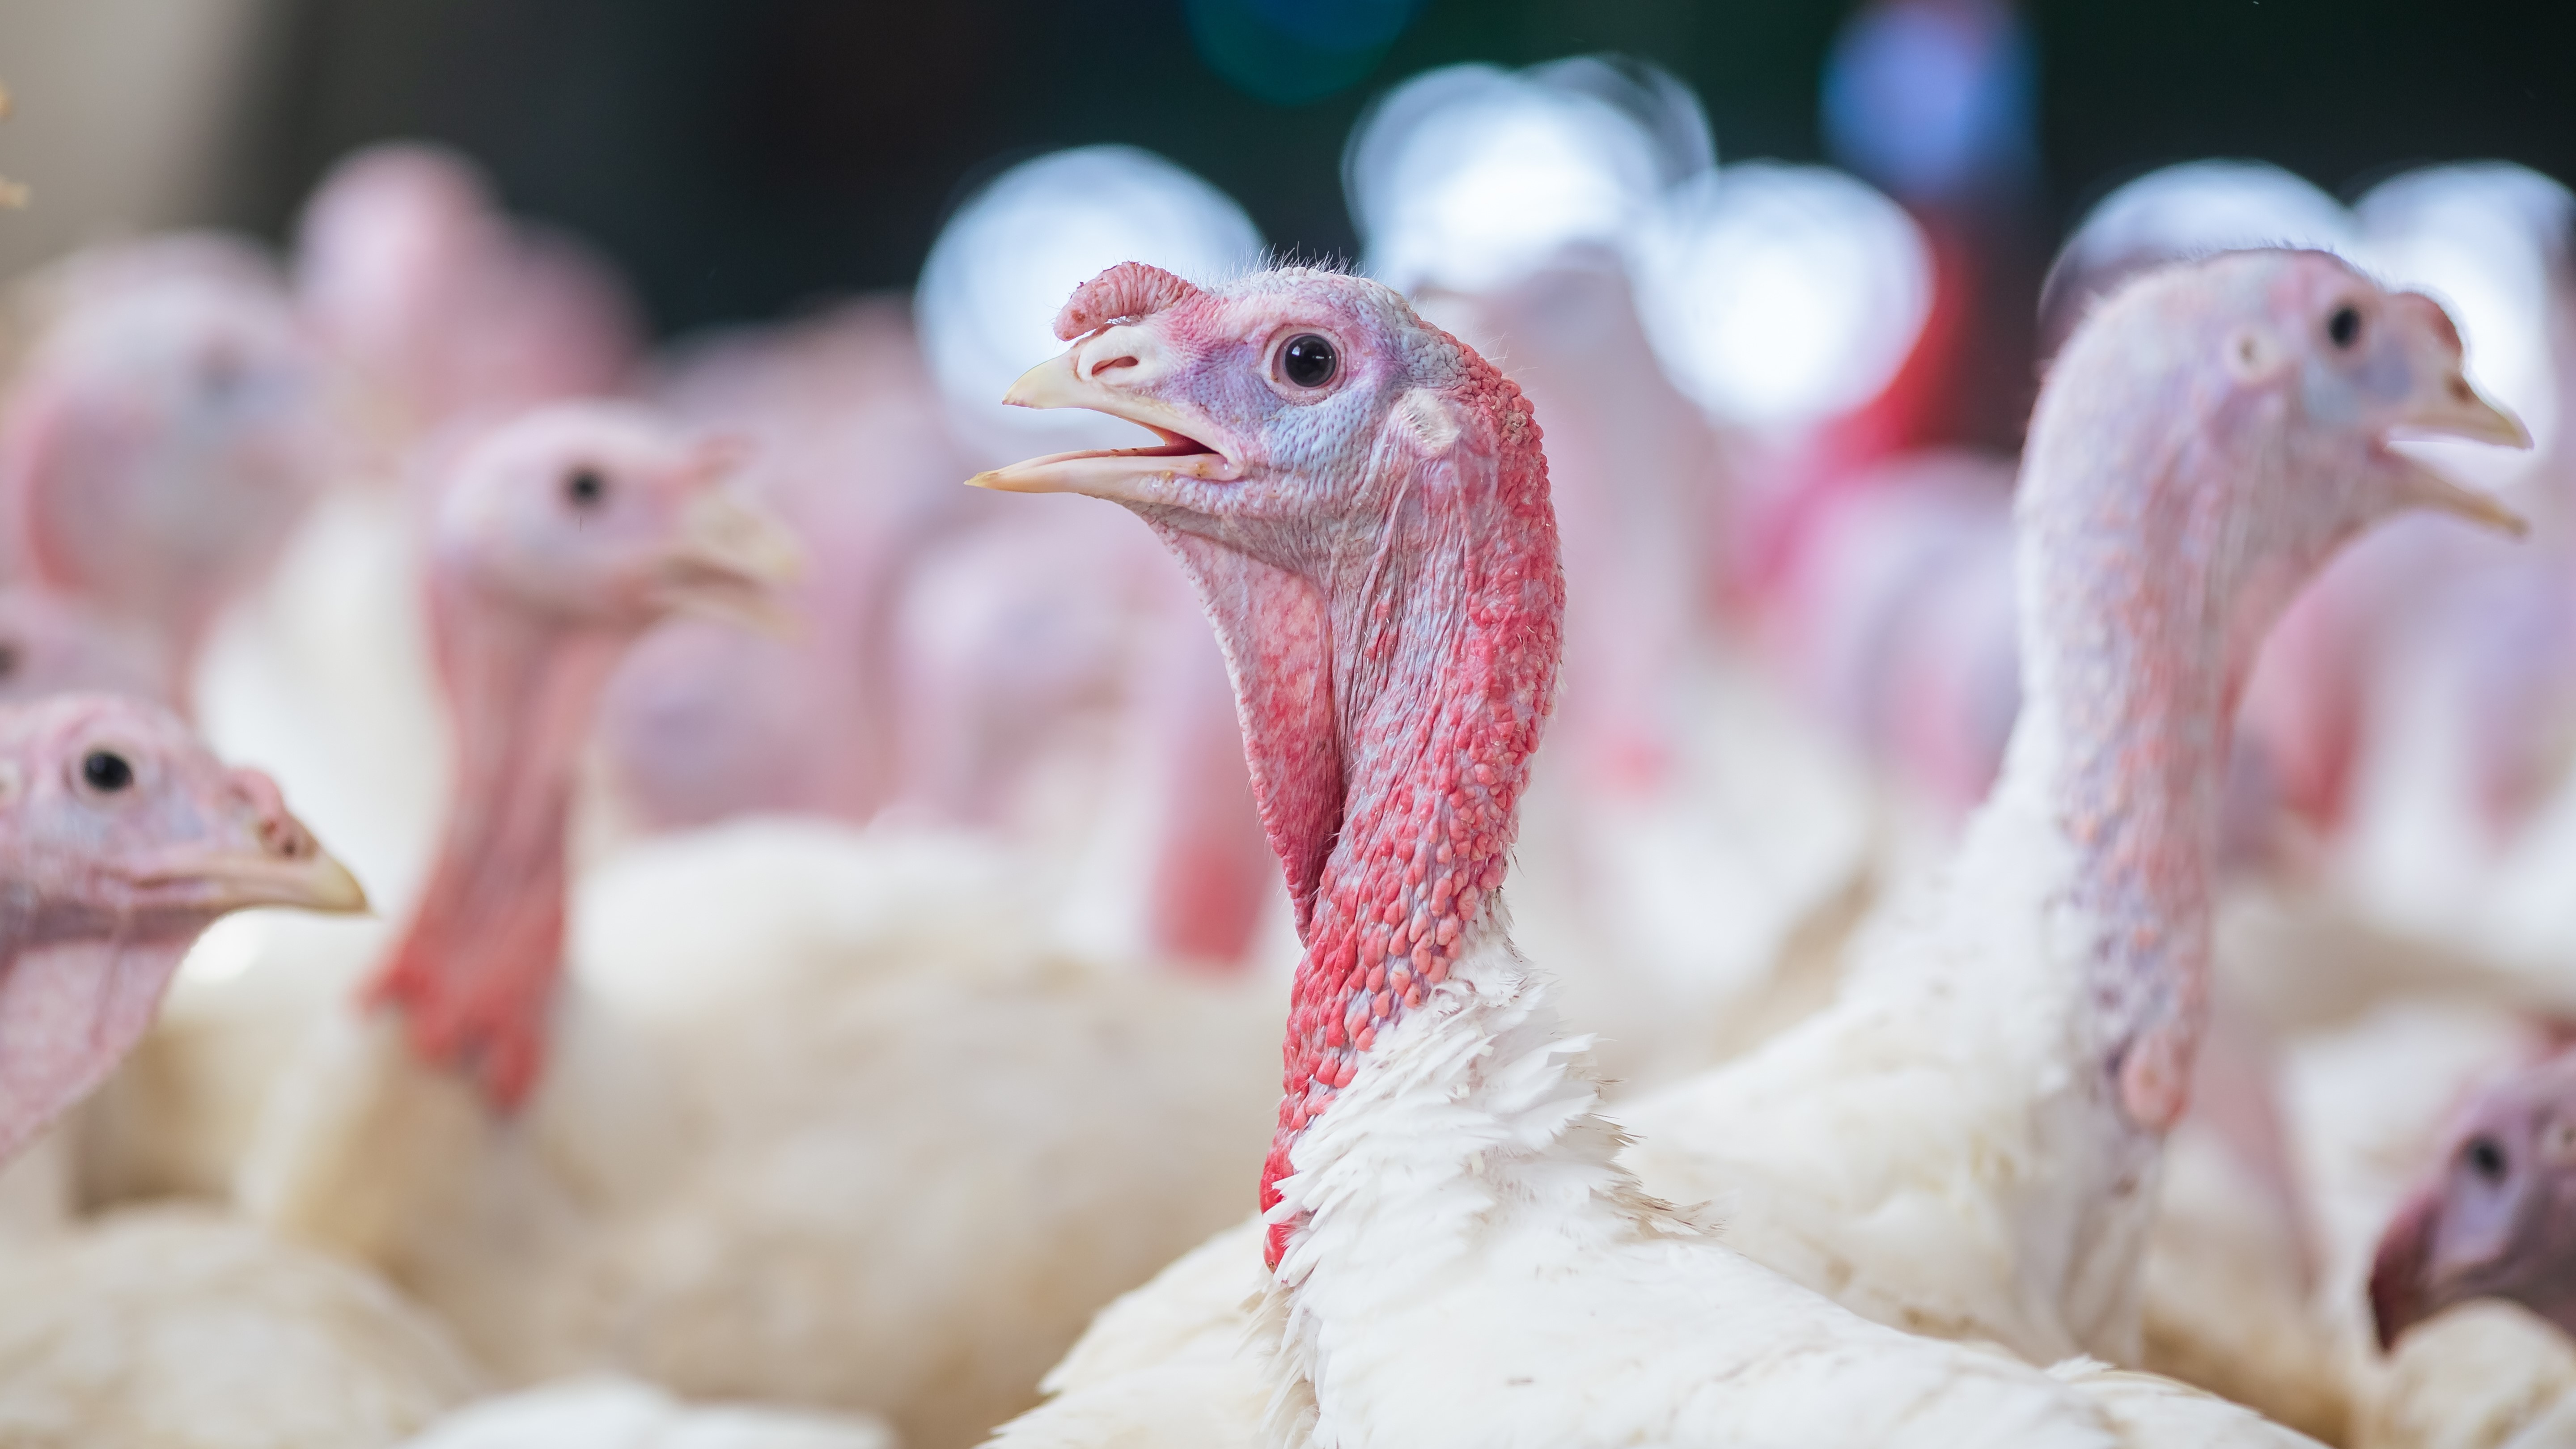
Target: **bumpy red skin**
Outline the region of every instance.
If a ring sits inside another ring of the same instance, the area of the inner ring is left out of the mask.
[[[1285,1042],[1284,1100],[1262,1183],[1262,1208],[1274,1207],[1292,1148],[1308,1123],[1351,1081],[1361,1054],[1446,977],[1506,872],[1517,829],[1517,806],[1553,700],[1564,595],[1538,425],[1514,385],[1462,346],[1469,366],[1451,394],[1488,432],[1469,446],[1492,457],[1492,495],[1478,547],[1459,549],[1453,596],[1433,601],[1423,630],[1369,627],[1334,672],[1420,680],[1428,689],[1387,688],[1358,738],[1342,832],[1310,901]],[[1269,1234],[1268,1258],[1275,1267],[1292,1225],[1279,1224]],[[1384,599],[1367,623],[1382,627],[1396,616]]]
[[[1069,323],[1150,317],[1178,354],[1230,355],[1212,330],[1240,324],[1236,310],[1303,287],[1344,300],[1387,354],[1345,363],[1373,377],[1394,376],[1370,430],[1345,442],[1304,485],[1333,495],[1328,517],[1300,519],[1302,570],[1264,563],[1165,521],[1156,524],[1198,582],[1230,662],[1262,821],[1285,871],[1303,943],[1286,1029],[1282,1107],[1260,1184],[1263,1210],[1276,1206],[1295,1142],[1352,1078],[1382,1036],[1443,983],[1477,937],[1506,871],[1528,767],[1554,703],[1565,594],[1540,429],[1518,388],[1456,339],[1418,320],[1391,292],[1333,273],[1291,271],[1252,279],[1213,297],[1171,276],[1128,263],[1087,284],[1064,310]],[[1235,425],[1251,454],[1264,450],[1256,425],[1231,419],[1224,383],[1213,380],[1192,395],[1211,416]],[[1298,1225],[1273,1224],[1266,1254],[1274,1267]]]

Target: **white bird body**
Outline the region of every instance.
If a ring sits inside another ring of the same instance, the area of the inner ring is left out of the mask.
[[[404,1443],[404,1449],[896,1449],[897,1440],[881,1422],[863,1418],[740,1404],[685,1405],[649,1383],[601,1374],[482,1400],[445,1417]]]
[[[126,1210],[0,1256],[0,1440],[29,1449],[217,1449],[254,1444],[290,1449],[388,1445],[473,1395],[482,1374],[437,1322],[363,1270],[204,1209]]]
[[[1236,1210],[1244,1194],[1237,1167],[1260,1143],[1275,1079],[1266,1059],[1277,1028],[1268,992],[1075,961],[1046,950],[1012,889],[1013,857],[963,838],[856,829],[813,820],[754,820],[651,840],[604,861],[582,881],[548,1076],[518,1117],[496,1120],[461,1082],[415,1064],[391,1022],[337,1013],[281,1080],[242,1178],[245,1200],[265,1222],[376,1264],[435,1309],[510,1383],[607,1368],[637,1373],[685,1392],[888,1412],[915,1445],[966,1441],[1027,1402],[1029,1387],[1097,1307]]]
[[[1665,1208],[1613,1159],[1622,1133],[1601,1116],[1582,1043],[1556,1034],[1543,983],[1499,940],[1463,963],[1435,1003],[1382,1040],[1368,1066],[1310,1128],[1281,1187],[1310,1223],[1275,1279],[1261,1267],[1258,1218],[1219,1235],[1107,1310],[1043,1385],[1055,1397],[996,1435],[1004,1449],[1103,1444],[1714,1445],[1778,1444],[2289,1445],[2309,1442],[2234,1406],[2150,1375],[2116,1374],[2079,1360],[2047,1376],[1998,1351],[1902,1334],[1859,1318],[1732,1249],[1730,1228]]]
[[[2040,1364],[2083,1353],[2134,1364],[2140,1351],[2139,1263],[2155,1203],[2156,1142],[2124,1118],[2108,1081],[2087,1067],[2082,973],[2066,957],[2093,935],[2066,897],[2076,861],[2033,784],[2051,773],[2016,759],[1997,798],[1973,821],[1951,872],[1864,932],[1842,1000],[1731,1065],[1628,1103],[1617,1115],[1641,1139],[1626,1158],[1650,1193],[1680,1203],[1708,1203],[1727,1223],[1727,1240],[1761,1261],[1877,1320],[1947,1337],[1990,1340]],[[2016,751],[2042,749],[2043,730],[2024,727]]]

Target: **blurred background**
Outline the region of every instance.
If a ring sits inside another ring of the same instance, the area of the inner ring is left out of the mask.
[[[32,184],[41,203],[0,231],[0,273],[13,273],[82,241],[171,224],[219,223],[278,238],[324,168],[355,146],[394,136],[444,140],[484,163],[509,207],[585,235],[625,267],[658,334],[775,315],[817,295],[910,285],[945,214],[1008,163],[1063,146],[1117,140],[1158,150],[1242,200],[1270,245],[1305,256],[1349,257],[1358,249],[1339,174],[1344,141],[1366,100],[1413,72],[1466,59],[1518,65],[1594,50],[1651,60],[1697,88],[1725,162],[1768,157],[1841,163],[1921,211],[1949,207],[1977,224],[1994,273],[1977,306],[2007,378],[2047,254],[2089,201],[2165,162],[2220,154],[2268,159],[2342,195],[2408,163],[2479,155],[2576,175],[2576,12],[2554,3],[2412,4],[2396,0],[2170,0],[2152,5],[2040,3],[2009,12],[1978,176],[1933,176],[1943,163],[1874,141],[1851,93],[1939,107],[1943,57],[1900,45],[1899,75],[1849,81],[1872,62],[1847,0],[946,0],[932,5],[783,0],[13,0],[0,8],[0,72],[20,104],[0,136],[0,173]],[[2020,399],[2005,393],[1949,425],[1972,441],[2009,444]]]

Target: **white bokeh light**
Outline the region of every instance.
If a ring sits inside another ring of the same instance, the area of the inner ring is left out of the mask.
[[[1121,261],[1144,261],[1203,284],[1225,280],[1258,263],[1262,242],[1244,210],[1213,185],[1152,153],[1125,146],[1096,146],[1054,153],[1013,167],[966,203],[943,229],[926,262],[914,301],[921,345],[964,442],[998,464],[1041,452],[1134,445],[1152,438],[1136,426],[1083,410],[1036,411],[1004,406],[999,400],[1019,374],[1063,348],[1050,325],[1076,286]]]
[[[1781,428],[1817,421],[1863,403],[1886,387],[1909,354],[1930,311],[1933,281],[1930,251],[1921,231],[1900,206],[1856,179],[1828,168],[1745,162],[1676,187],[1636,233],[1632,253],[1640,318],[1659,359],[1680,388],[1716,417],[1738,424]]]
[[[1575,61],[1513,74],[1483,65],[1454,66],[1420,75],[1387,95],[1365,117],[1345,157],[1345,179],[1350,205],[1366,249],[1362,270],[1400,290],[1479,292],[1510,284],[1575,245],[1594,242],[1614,251],[1665,185],[1709,164],[1705,123],[1687,90],[1658,73],[1629,76],[1596,61]]]

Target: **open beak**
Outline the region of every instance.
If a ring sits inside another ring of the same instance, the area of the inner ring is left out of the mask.
[[[2397,420],[2392,431],[2401,437],[2458,439],[2523,449],[2534,443],[2527,429],[2512,413],[2480,394],[2455,367],[2444,372],[2442,385],[2417,402]],[[2406,470],[2405,491],[2410,502],[2454,514],[2470,522],[2520,538],[2529,530],[2525,519],[2489,493],[2463,486],[2411,458],[2401,460]]]
[[[353,874],[333,856],[320,850],[293,858],[250,848],[171,852],[135,878],[138,885],[178,891],[192,897],[190,904],[221,912],[263,906],[296,908],[328,914],[365,914],[371,909],[365,892]]]
[[[1082,343],[1022,374],[1004,397],[1006,404],[1035,408],[1085,408],[1145,426],[1163,440],[1158,446],[1052,454],[973,476],[968,485],[1000,491],[1030,493],[1076,493],[1122,502],[1148,501],[1139,485],[1155,480],[1183,477],[1228,482],[1240,477],[1241,462],[1201,438],[1214,431],[1207,422],[1163,401],[1081,376],[1077,365]]]
[[[792,634],[796,619],[775,591],[802,573],[803,551],[795,537],[777,520],[724,491],[711,488],[690,502],[677,539],[662,561],[662,595],[671,608],[771,633]]]

